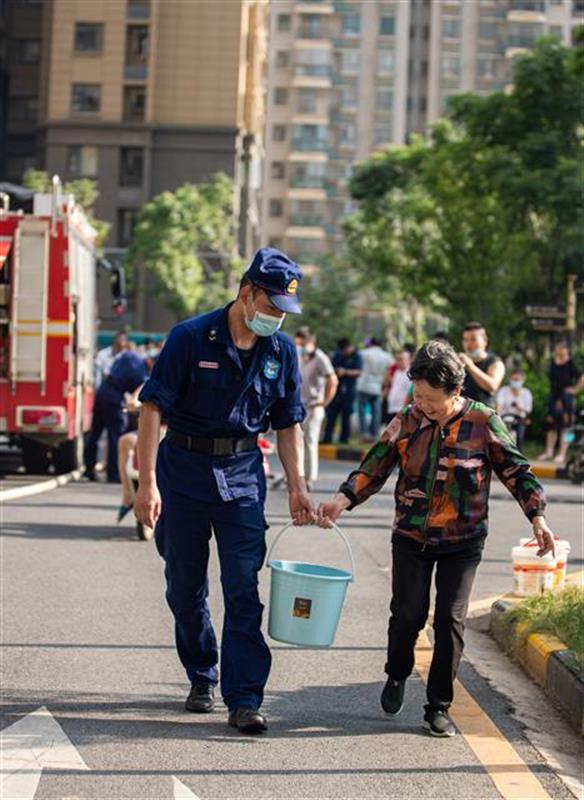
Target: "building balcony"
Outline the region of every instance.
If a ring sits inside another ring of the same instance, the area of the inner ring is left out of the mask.
[[[137,63],[135,64],[126,64],[124,68],[124,80],[131,80],[142,81],[147,79],[148,73],[147,63]]]
[[[328,141],[324,140],[312,139],[309,140],[305,139],[300,139],[294,138],[292,141],[292,149],[297,151],[308,152],[322,152],[328,150]]]
[[[294,8],[295,13],[302,14],[315,14],[330,15],[334,14],[335,10],[333,3],[327,2],[324,0],[301,0],[300,2],[296,2]]]
[[[301,226],[292,224],[286,228],[285,234],[287,238],[318,239],[325,239],[326,237],[324,227],[312,226]]]
[[[325,176],[293,176],[290,178],[289,185],[292,188],[323,189],[325,185]]]
[[[289,221],[292,227],[317,228],[324,228],[325,223],[322,217],[318,215],[297,214],[291,214],[289,217]]]
[[[317,201],[322,202],[328,199],[327,193],[324,188],[300,188],[289,187],[286,191],[287,198],[291,200],[308,201]]]

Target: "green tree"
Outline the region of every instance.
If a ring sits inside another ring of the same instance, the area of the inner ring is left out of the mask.
[[[196,186],[187,183],[173,192],[167,191],[156,196],[142,208],[134,230],[132,242],[125,256],[130,279],[143,269],[148,276],[148,289],[158,294],[162,303],[180,317],[206,310],[226,301],[233,291],[242,270],[241,260],[237,256],[233,181],[223,173],[217,173],[210,182]]]
[[[88,178],[83,178],[66,182],[63,186],[63,192],[74,196],[76,201],[85,211],[91,224],[97,232],[96,245],[101,248],[106,241],[111,225],[105,221],[97,219],[94,215],[94,208],[99,195],[99,189],[96,181]],[[47,193],[52,192],[52,179],[46,171],[33,169],[29,169],[25,173],[22,180],[23,186],[36,192]]]
[[[307,325],[317,334],[319,347],[328,352],[334,350],[339,339],[348,336],[356,345],[361,335],[361,327],[354,307],[357,291],[356,275],[342,258],[324,258],[316,273],[304,277],[301,283],[300,292],[302,307],[302,315],[288,315],[285,327],[286,332],[293,336],[296,329],[302,325]]]
[[[357,167],[351,182],[351,193],[361,202],[359,210],[345,222],[350,258],[365,283],[373,286],[378,294],[394,290],[430,308],[440,306],[457,326],[472,318],[482,319],[490,330],[495,346],[504,351],[534,337],[522,309],[526,302],[563,301],[566,273],[582,270],[584,224],[583,213],[582,107],[581,72],[575,53],[552,38],[540,40],[533,52],[516,61],[512,93],[497,92],[487,97],[465,95],[452,100],[452,122],[438,121],[427,142],[417,138],[405,147],[392,148]]]

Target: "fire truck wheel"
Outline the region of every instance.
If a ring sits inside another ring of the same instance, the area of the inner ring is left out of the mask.
[[[50,465],[50,457],[49,448],[45,445],[32,439],[26,439],[22,440],[22,459],[25,469],[28,474],[48,474]]]
[[[81,461],[81,454],[78,439],[74,439],[63,442],[53,450],[53,461],[55,468],[56,474],[64,474],[70,472],[79,468]]]
[[[144,541],[150,541],[153,537],[154,533],[154,529],[137,522],[136,525],[136,532],[139,540]]]

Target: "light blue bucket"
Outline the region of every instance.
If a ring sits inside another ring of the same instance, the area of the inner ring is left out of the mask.
[[[343,532],[336,525],[332,526],[345,544],[351,564],[351,571],[314,564],[293,561],[269,560],[276,544],[285,531],[293,526],[290,522],[276,536],[267,557],[267,565],[272,569],[268,631],[271,638],[286,643],[314,647],[329,647],[333,643],[349,583],[354,577],[354,563],[350,546]]]

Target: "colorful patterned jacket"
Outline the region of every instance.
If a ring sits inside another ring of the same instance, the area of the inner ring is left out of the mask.
[[[423,415],[415,405],[406,406],[390,423],[382,439],[372,447],[357,470],[351,473],[339,490],[351,500],[350,510],[381,489],[397,464],[400,469],[395,494],[395,510],[394,533],[402,534],[428,545],[459,542],[484,536],[487,532],[489,489],[493,470],[520,505],[529,520],[544,512],[546,502],[542,486],[534,475],[527,461],[514,444],[503,422],[493,410],[479,402],[466,399],[464,407],[443,429]]]

